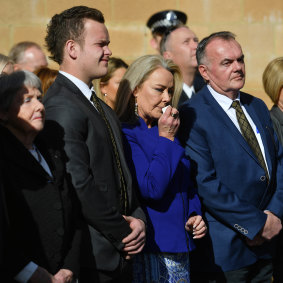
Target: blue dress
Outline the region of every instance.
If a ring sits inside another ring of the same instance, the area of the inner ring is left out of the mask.
[[[184,148],[180,144],[177,138],[173,141],[159,136],[157,125],[149,129],[143,119],[140,118],[135,124],[122,124],[122,128],[125,138],[125,152],[133,178],[138,189],[139,199],[147,217],[147,238],[144,253],[148,253],[157,255],[164,254],[170,255],[186,253],[195,248],[192,237],[185,229],[185,224],[191,214],[201,214],[201,208],[199,199],[190,178],[190,162],[185,156]],[[189,256],[186,254],[186,260]]]

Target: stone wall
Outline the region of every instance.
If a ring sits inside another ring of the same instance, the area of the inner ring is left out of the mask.
[[[131,63],[135,58],[144,54],[149,54],[154,52],[149,45],[150,33],[145,24],[150,15],[158,11],[168,9],[178,9],[188,14],[188,24],[196,33],[200,39],[213,32],[223,30],[229,30],[236,34],[245,54],[247,77],[244,91],[248,92],[263,99],[270,108],[271,102],[263,90],[261,78],[264,69],[268,62],[274,58],[283,55],[283,0],[277,0],[160,0],[79,0],[0,0],[1,9],[0,16],[0,53],[8,54],[9,50],[13,44],[25,40],[31,40],[43,45],[47,23],[52,15],[72,6],[77,5],[88,5],[99,9],[105,14],[106,24],[109,30],[111,42],[110,47],[114,56],[123,58],[127,63]],[[51,61],[50,66],[55,68],[59,67]]]

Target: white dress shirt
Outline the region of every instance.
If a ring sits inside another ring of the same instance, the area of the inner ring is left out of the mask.
[[[188,84],[183,83],[183,91],[185,92],[189,99],[191,99],[191,98],[193,94],[194,92],[195,94],[195,90],[193,85],[191,86],[186,85]]]
[[[241,134],[241,130],[237,119],[236,113],[236,110],[232,107],[231,107],[233,100],[228,97],[217,92],[209,85],[207,85],[208,88],[213,97],[225,112],[240,132]],[[268,166],[266,161],[265,152],[261,136],[255,124],[248,113],[243,105],[240,100],[240,92],[235,100],[239,101],[244,113],[254,132],[260,147],[269,175],[269,171]]]
[[[74,76],[70,74],[60,70],[59,73],[60,73],[66,77],[76,85],[88,100],[91,102],[90,99],[92,95],[92,89],[90,89],[88,85],[84,82]],[[91,104],[93,105],[92,102]]]

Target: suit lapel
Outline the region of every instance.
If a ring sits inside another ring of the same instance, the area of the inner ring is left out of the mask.
[[[119,123],[117,125],[117,120],[114,118],[116,114],[114,113],[112,109],[109,108],[106,104],[102,102],[101,104],[105,112],[105,114],[111,126],[116,143],[119,154],[121,164],[125,180],[127,187],[128,199],[132,199],[132,191],[131,174],[128,168],[124,153],[123,146],[122,136]]]
[[[70,92],[66,95],[68,99],[72,99],[75,103],[80,105],[83,110],[87,111],[87,115],[91,115],[94,118],[100,118],[100,114],[96,110],[92,104],[85,96],[75,84],[63,75],[59,73],[56,79],[56,83],[57,82],[65,87],[69,89]]]
[[[271,134],[266,132],[266,125],[263,125],[260,119],[260,115],[257,114],[252,102],[248,103],[248,102],[244,93],[241,93],[241,101],[257,128],[260,134],[264,148],[266,161],[270,172],[268,173],[271,175],[272,164],[270,152],[271,154],[273,146],[270,142],[270,139],[266,136]]]
[[[234,140],[239,143],[244,150],[260,165],[256,157],[242,135],[234,124],[229,117],[215,99],[209,91],[207,87],[205,89],[205,93],[204,98],[206,103],[210,109],[207,111],[209,111],[218,119],[219,123],[225,126],[228,132],[229,132],[234,136]]]

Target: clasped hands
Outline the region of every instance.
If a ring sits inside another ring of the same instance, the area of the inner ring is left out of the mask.
[[[249,246],[258,246],[262,245],[265,241],[269,241],[270,240],[274,237],[279,234],[279,233],[282,228],[282,224],[280,219],[271,212],[267,210],[263,212],[268,215],[267,216],[266,222],[262,230],[251,240],[247,238],[246,241]]]

